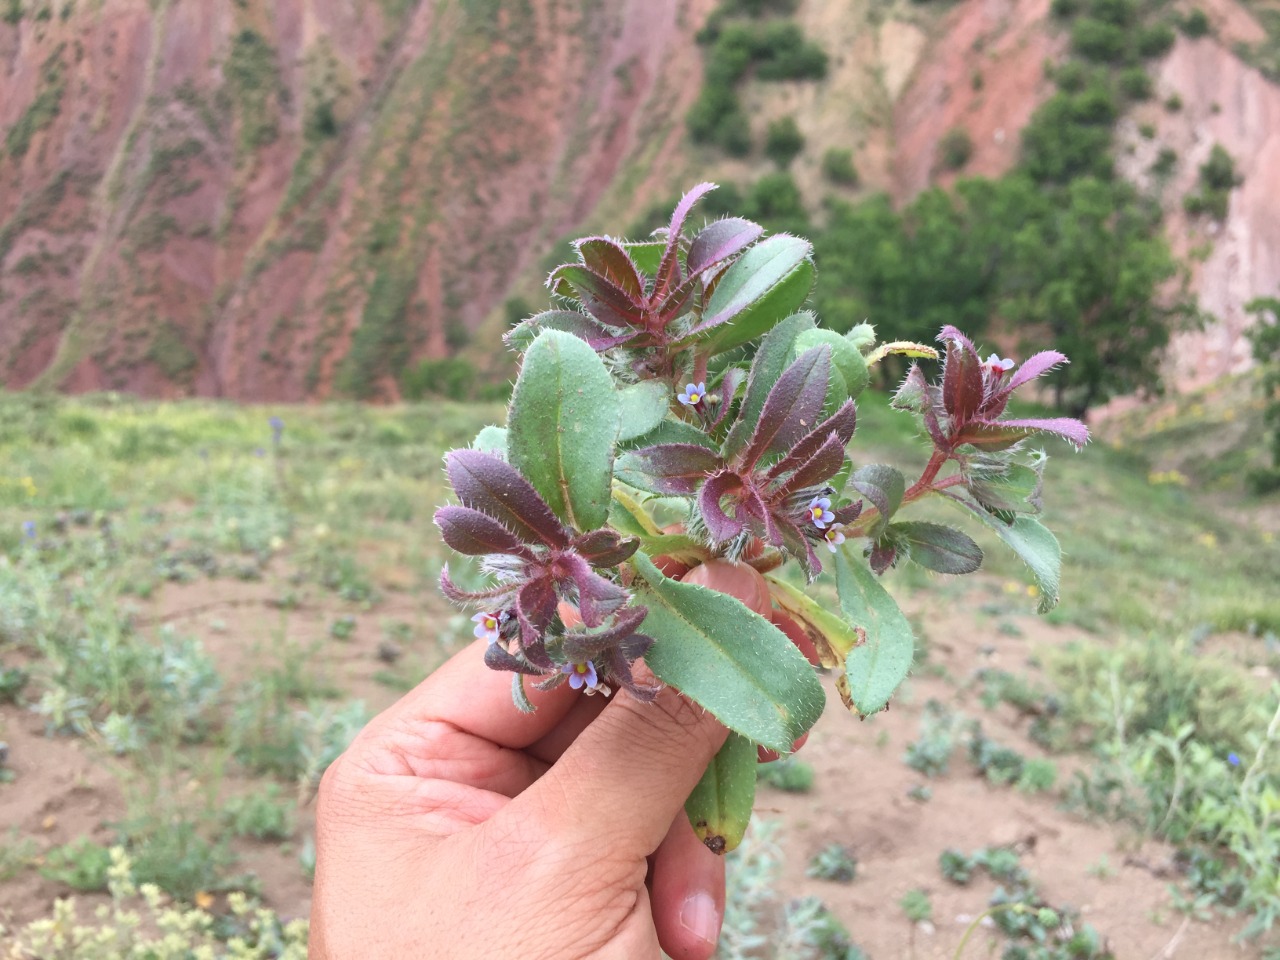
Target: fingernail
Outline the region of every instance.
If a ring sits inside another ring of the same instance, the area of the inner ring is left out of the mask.
[[[721,919],[715,899],[707,892],[698,892],[691,895],[685,899],[680,915],[680,923],[691,935],[708,944],[715,944],[718,940],[721,924]]]

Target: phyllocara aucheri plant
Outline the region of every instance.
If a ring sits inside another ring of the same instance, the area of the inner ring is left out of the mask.
[[[524,320],[506,338],[524,356],[504,428],[486,427],[471,446],[446,455],[446,470],[458,502],[434,515],[447,545],[479,560],[492,585],[475,593],[458,587],[445,568],[440,581],[448,598],[477,610],[475,636],[488,639],[487,664],[512,673],[515,704],[529,711],[525,683],[649,699],[666,683],[711,712],[733,732],[686,805],[696,832],[717,853],[736,847],[748,823],[754,794],[757,746],[786,754],[822,713],[824,693],[812,663],[838,671],[837,689],[848,708],[863,718],[885,709],[913,663],[911,625],[878,580],[886,569],[907,561],[944,574],[970,574],[984,558],[976,542],[957,528],[897,516],[926,497],[942,498],[994,532],[1026,561],[1037,583],[1042,613],[1057,601],[1060,553],[1055,537],[1037,521],[1045,456],[1024,441],[1051,433],[1082,447],[1088,432],[1076,419],[1012,419],[1005,412],[1012,393],[1067,359],[1047,350],[1018,366],[993,354],[985,362],[964,334],[948,326],[938,335],[944,351],[911,342],[877,345],[870,325],[835,334],[802,309],[815,275],[810,243],[737,218],[718,219],[686,237],[690,210],[714,185],[701,184],[680,200],[664,236],[636,242],[594,237],[577,241],[578,263],[558,266],[547,282],[559,307]],[[869,383],[869,369],[890,354],[942,360],[941,380],[932,384],[914,361],[892,402],[919,418],[934,450],[914,483],[891,465],[853,463],[848,449],[856,431],[855,400]],[[780,572],[795,563],[810,584],[823,572],[825,559],[838,591],[839,611],[828,610]],[[640,681],[632,667],[641,657],[654,679]]]

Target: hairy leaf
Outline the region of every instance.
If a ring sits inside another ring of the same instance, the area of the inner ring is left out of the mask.
[[[497,520],[475,509],[459,506],[445,506],[436,511],[434,519],[446,544],[459,553],[472,556],[482,556],[492,554],[506,554],[532,559],[534,555],[526,545]]]
[[[959,498],[953,498],[977,516],[999,536],[1027,565],[1031,571],[1039,592],[1038,611],[1045,614],[1057,605],[1059,598],[1061,563],[1061,548],[1054,534],[1032,517],[1024,515],[1015,516],[1009,524],[974,504]]]
[[[866,641],[852,649],[846,658],[845,675],[838,684],[847,705],[865,718],[886,708],[890,698],[907,676],[914,658],[914,639],[910,624],[896,603],[861,560],[842,550],[835,554],[835,576],[842,611],[849,622],[865,631]]]
[[[669,444],[643,448],[625,453],[617,462],[615,474],[618,480],[639,489],[666,495],[691,495],[707,476],[722,466],[719,455],[704,447],[691,444]]]
[[[592,530],[605,524],[609,508],[614,448],[620,416],[620,403],[611,378],[602,361],[587,345],[567,334],[553,331],[541,334],[528,351],[512,397],[508,429],[509,461],[535,486],[558,516],[581,531]]]
[[[644,447],[676,443],[700,445],[715,451],[715,442],[698,428],[684,421],[667,419],[646,434],[620,443],[620,449],[639,449]]]
[[[606,325],[621,328],[632,327],[641,329],[644,325],[644,315],[641,306],[623,290],[607,279],[584,266],[566,264],[557,268],[548,279],[547,284],[557,295],[577,298],[589,314]]]
[[[967,485],[971,493],[978,502],[990,510],[999,510],[1023,513],[1039,513],[1042,508],[1041,496],[1042,476],[1039,470],[1019,464],[1009,464],[999,474],[976,474],[970,478]]]
[[[814,328],[815,322],[811,313],[800,313],[781,321],[761,341],[752,364],[745,394],[736,420],[723,446],[725,459],[730,459],[748,443],[757,425],[761,411],[774,385],[792,360],[792,348],[796,339],[803,331]]]
[[[897,538],[907,543],[910,550],[910,558],[917,563],[936,572],[947,574],[969,574],[980,568],[984,555],[978,544],[960,530],[943,525],[924,521],[905,521],[892,524],[889,529]]]
[[[470,450],[453,450],[445,456],[446,472],[452,486],[462,504],[491,516],[526,543],[561,547],[567,544],[569,537],[559,520],[531,484],[507,462],[489,454]]]
[[[686,802],[685,809],[696,835],[714,854],[721,855],[732,851],[741,843],[751,817],[757,782],[757,746],[745,736],[731,734],[711,762]]]
[[[935,360],[939,358],[939,353],[935,348],[921,344],[907,341],[897,341],[889,343],[882,344],[866,355],[866,362],[868,366],[872,366],[890,355],[899,355],[914,358],[930,359]]]
[[[699,233],[691,243],[687,257],[687,266],[690,275],[697,275],[737,254],[759,238],[763,233],[763,228],[757,224],[737,217],[713,221]]]
[[[713,542],[725,542],[745,530],[745,522],[735,517],[731,517],[722,509],[721,499],[728,494],[740,490],[742,485],[740,476],[730,471],[726,471],[712,476],[705,481],[698,497],[698,510]]]
[[[639,302],[644,296],[643,285],[637,268],[624,248],[615,240],[605,237],[593,237],[577,241],[576,247],[583,262],[590,270],[604,277],[621,290],[633,301]]]
[[[976,415],[983,402],[985,389],[981,361],[970,345],[967,349],[951,339],[947,344],[947,351],[943,371],[943,401],[946,410],[955,424],[964,424]]]
[[[769,455],[787,452],[816,426],[821,417],[831,374],[830,348],[824,345],[806,351],[785,370],[768,395],[751,440],[739,461],[749,468]]]
[[[506,333],[503,339],[513,349],[522,352],[527,350],[539,334],[545,330],[559,330],[571,334],[588,343],[594,349],[599,351],[619,346],[634,338],[641,331],[634,329],[621,330],[606,326],[592,317],[575,311],[555,310],[541,313],[523,321]]]
[[[630,558],[640,545],[640,540],[635,538],[625,539],[617,532],[610,529],[604,528],[577,536],[572,543],[574,550],[596,567],[614,567]]]
[[[685,584],[665,578],[644,553],[638,553],[633,562],[647,586],[637,586],[637,601],[649,608],[644,628],[656,641],[645,660],[656,676],[706,708],[731,730],[780,753],[790,752],[795,740],[811,727],[823,711],[824,693],[807,660],[780,630],[733,598],[693,584]]]
[[[874,539],[878,538],[887,526],[900,505],[906,489],[905,478],[900,471],[887,465],[871,464],[860,468],[850,477],[849,484],[865,496],[876,508],[880,516],[875,527],[867,534]]]
[[[486,426],[477,435],[471,445],[471,449],[490,454],[506,459],[507,433],[504,427]]]
[[[856,426],[856,410],[852,400],[847,402],[829,418],[821,423],[809,434],[797,442],[791,451],[770,469],[768,477],[773,479],[804,464],[821,448],[827,444],[831,435],[835,434],[843,447],[851,440]]]
[[[683,196],[674,211],[668,229],[666,244],[659,267],[656,272],[654,287],[654,299],[662,299],[670,291],[680,284],[682,279],[678,257],[684,222],[691,210],[702,197],[716,188],[716,184],[705,182],[694,187]]]
[[[648,380],[622,388],[618,392],[621,410],[619,441],[627,441],[643,436],[656,428],[663,420],[667,413],[670,400],[670,390],[664,382],[657,380]]]
[[[785,235],[775,235],[754,246],[735,261],[719,281],[704,308],[701,320],[691,329],[691,334],[706,338],[711,354],[720,353],[749,342],[765,333],[781,319],[795,312],[808,297],[815,275],[811,257],[812,249],[808,241]]]
[[[855,399],[866,389],[870,379],[867,364],[859,350],[847,339],[834,331],[819,328],[802,332],[797,338],[793,349],[797,355],[811,348],[825,344],[831,347],[833,367],[840,373],[844,381],[845,392],[848,398]]]

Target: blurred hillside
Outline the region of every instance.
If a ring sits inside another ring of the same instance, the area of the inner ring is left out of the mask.
[[[512,314],[535,305],[546,260],[570,233],[620,229],[698,178],[746,184],[772,171],[790,130],[797,154],[788,164],[806,208],[819,221],[830,196],[851,200],[884,189],[903,201],[927,185],[963,174],[998,175],[1018,161],[1021,129],[1053,89],[1047,68],[1075,41],[1047,0],[802,0],[798,4],[737,1],[740,14],[785,11],[785,27],[765,39],[775,71],[757,62],[737,84],[746,152],[692,143],[685,122],[703,90],[707,26],[718,0],[377,0],[0,0],[0,382],[12,389],[38,384],[74,391],[125,389],[149,396],[203,395],[274,401],[341,395],[393,399],[411,362],[464,352],[497,383],[509,374],[494,338]],[[1202,306],[1218,319],[1206,332],[1183,339],[1174,363],[1182,380],[1197,383],[1246,364],[1244,301],[1280,289],[1280,88],[1266,78],[1280,75],[1280,3],[1213,0],[1197,8],[1168,5],[1168,18],[1186,25],[1154,61],[1150,94],[1127,105],[1116,129],[1120,172],[1161,196],[1174,249],[1189,259]],[[1226,210],[1190,215],[1182,207],[1215,144],[1232,155],[1240,185],[1225,192]],[[803,60],[814,43],[826,57],[822,70],[806,70]]]

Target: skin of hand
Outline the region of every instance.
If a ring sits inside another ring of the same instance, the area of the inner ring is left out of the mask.
[[[320,786],[316,829],[317,855],[311,924],[310,960],[481,960],[659,960],[664,950],[673,960],[707,960],[714,952],[724,910],[724,862],[697,841],[682,805],[728,733],[719,722],[669,688],[652,703],[642,703],[620,690],[609,701],[561,686],[548,692],[529,691],[537,711],[524,715],[512,705],[509,675],[486,668],[482,640],[459,653],[403,699],[373,720],[326,773]]]

